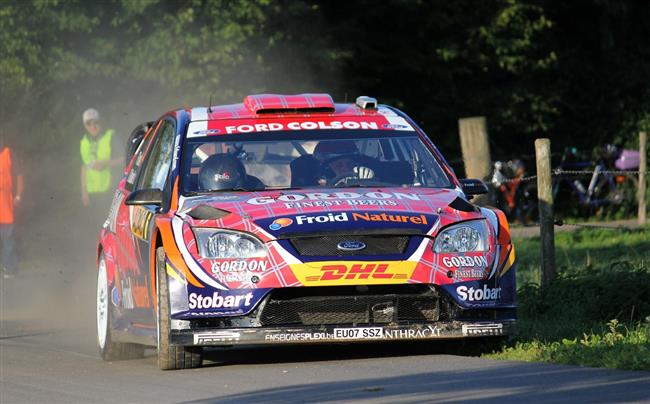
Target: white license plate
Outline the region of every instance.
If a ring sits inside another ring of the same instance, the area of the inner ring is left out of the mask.
[[[383,328],[379,327],[363,327],[359,328],[334,328],[334,339],[375,339],[383,337]]]

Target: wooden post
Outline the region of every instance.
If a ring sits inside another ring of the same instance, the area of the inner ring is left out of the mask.
[[[645,226],[646,220],[646,202],[645,198],[646,194],[646,182],[647,160],[647,136],[646,132],[639,132],[639,147],[640,153],[638,185],[638,224],[641,226]]]
[[[550,141],[549,139],[535,139],[536,164],[537,168],[538,199],[540,219],[541,257],[541,263],[542,273],[541,279],[542,285],[548,285],[555,277],[554,242],[553,194],[552,193],[552,183]]]
[[[459,118],[459,131],[466,178],[475,178],[483,180],[487,180],[491,174],[492,165],[489,146],[486,118],[484,117]],[[485,196],[479,196],[473,202],[480,204],[485,204],[489,199]]]

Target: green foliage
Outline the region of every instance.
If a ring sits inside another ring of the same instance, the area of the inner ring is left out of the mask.
[[[650,316],[642,323],[638,323],[629,328],[621,325],[617,320],[612,320],[607,323],[605,331],[584,333],[581,338],[563,339],[561,341],[545,342],[538,340],[516,342],[513,346],[505,348],[502,352],[485,356],[498,359],[551,362],[573,365],[635,370],[650,370]]]
[[[505,0],[438,2],[421,2],[401,0],[341,2],[270,0],[110,0],[99,2],[44,0],[7,0],[0,3],[0,46],[1,130],[47,131],[53,143],[67,137],[56,117],[74,115],[89,105],[98,106],[128,127],[179,105],[204,104],[211,94],[216,102],[232,102],[251,92],[329,91],[339,99],[367,93],[408,110],[445,151],[458,152],[457,119],[464,116],[487,115],[491,127],[493,155],[530,154],[534,137],[550,136],[556,147],[569,143],[580,147],[614,140],[623,144],[648,123],[650,69],[649,28],[644,19],[650,4],[623,0],[575,2]],[[126,106],[141,106],[136,115],[124,121]],[[35,98],[40,101],[38,112],[33,107]]]
[[[522,319],[521,328],[523,334],[538,338],[547,339],[580,335],[582,331],[612,318],[619,318],[626,321],[637,321],[650,314],[650,272],[646,266],[628,267],[613,262],[609,267],[605,266],[599,268],[585,267],[561,274],[552,284],[545,288],[529,285],[521,288],[519,313]]]
[[[650,370],[650,262],[650,239],[647,235],[648,229],[626,232],[618,230],[587,230],[556,234],[556,260],[559,270],[557,279],[545,288],[533,279],[538,279],[539,239],[524,239],[515,241],[518,254],[518,278],[526,280],[518,290],[519,308],[519,333],[514,344],[492,357],[504,359],[542,361],[591,366]]]
[[[650,261],[650,240],[648,236],[648,228],[630,231],[614,229],[583,228],[570,232],[555,232],[556,266],[561,274],[570,274],[574,271],[580,272],[580,268],[586,267],[606,272],[612,267],[619,269],[644,265],[647,266]],[[517,255],[518,284],[525,285],[529,283],[540,284],[540,240],[538,236],[533,238],[514,239]]]

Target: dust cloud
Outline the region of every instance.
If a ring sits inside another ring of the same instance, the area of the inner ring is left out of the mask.
[[[95,344],[96,245],[100,229],[108,213],[85,208],[81,203],[79,142],[84,132],[81,115],[84,109],[92,107],[99,110],[105,127],[113,128],[124,143],[133,129],[142,122],[155,120],[167,111],[182,107],[205,106],[212,95],[220,93],[216,88],[213,94],[187,94],[172,92],[159,85],[126,78],[118,81],[89,79],[64,88],[58,88],[48,95],[57,102],[28,105],[19,114],[0,124],[0,132],[15,149],[15,154],[20,158],[25,182],[23,200],[16,213],[15,235],[19,266],[15,279],[0,279],[0,338],[44,332],[71,331],[79,344]],[[279,58],[271,62],[276,72],[286,69],[286,74],[272,76],[228,78],[229,93],[237,94],[226,101],[213,96],[220,103],[239,103],[246,94],[265,92],[274,93],[330,92],[337,98],[338,89],[320,87],[305,68],[298,72],[290,60]],[[114,173],[114,185],[118,182]],[[335,80],[330,76],[327,82]]]

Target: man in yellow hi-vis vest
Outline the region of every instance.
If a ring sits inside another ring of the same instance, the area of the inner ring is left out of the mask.
[[[99,113],[96,109],[90,108],[83,112],[83,122],[86,132],[80,141],[81,167],[81,199],[84,207],[93,207],[99,214],[103,209],[107,214],[113,189],[115,185],[112,180],[112,168],[123,167],[123,159],[117,155],[124,149],[119,144],[119,140],[112,129],[102,130]]]

